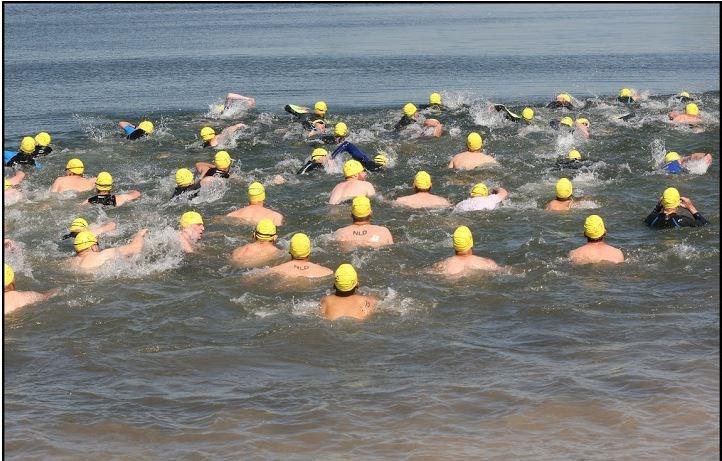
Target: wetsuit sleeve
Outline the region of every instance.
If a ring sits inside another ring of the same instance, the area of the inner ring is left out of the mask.
[[[693,223],[692,227],[699,227],[704,226],[709,224],[709,222],[705,217],[701,215],[702,214],[698,212],[693,215],[694,221],[694,225]]]
[[[399,131],[404,129],[407,126],[413,123],[414,121],[413,119],[405,115],[395,124],[394,129],[395,131]]]
[[[346,151],[347,145],[350,143],[347,141],[343,141],[343,142],[339,144],[335,150],[331,153],[331,159],[335,159],[336,156],[341,153]]]
[[[661,203],[657,203],[657,204],[653,211],[646,217],[644,221],[646,225],[651,226],[653,226],[656,221],[657,221],[659,214],[662,210],[662,206]]]
[[[347,144],[346,151],[356,160],[362,163],[374,163],[366,154],[355,145],[349,142]]]
[[[305,174],[316,169],[321,166],[321,165],[310,160],[309,160],[295,173],[298,174]]]

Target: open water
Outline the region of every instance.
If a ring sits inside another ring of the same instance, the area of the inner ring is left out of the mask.
[[[29,199],[3,208],[3,229],[21,248],[3,255],[15,269],[19,289],[62,288],[60,296],[3,318],[4,453],[10,459],[417,459],[716,459],[719,453],[719,5],[656,4],[551,5],[441,4],[5,4],[4,9],[3,148],[15,150],[21,136],[49,130],[55,149],[20,187]],[[249,241],[250,229],[215,219],[246,203],[245,187],[254,179],[267,185],[267,205],[285,214],[279,245],[286,248],[291,235],[301,230],[313,238],[312,260],[332,268],[351,261],[359,272],[363,290],[381,298],[380,311],[366,322],[329,322],[317,317],[317,304],[332,282],[294,286],[250,278],[227,262],[233,248]],[[333,231],[349,222],[347,206],[326,206],[330,190],[341,178],[336,171],[303,178],[294,174],[312,150],[282,105],[327,100],[330,120],[348,123],[352,141],[367,153],[388,152],[392,167],[369,178],[381,194],[373,200],[375,222],[389,227],[397,243],[391,248],[344,253],[330,240]],[[73,248],[59,239],[72,219],[82,213],[91,222],[116,219],[119,229],[101,238],[102,246],[123,245],[138,228],[150,227],[146,249],[138,258],[106,267],[94,276],[77,276],[65,267]],[[169,202],[176,168],[212,159],[213,151],[201,148],[196,133],[207,123],[219,129],[238,120],[249,124],[227,147],[235,161],[233,178],[188,205]],[[510,190],[510,199],[495,211],[461,214],[398,210],[389,201],[411,192],[412,176],[422,168],[432,173],[434,192],[458,203],[478,180]],[[58,198],[46,192],[69,158],[82,158],[89,174],[111,171],[118,191],[139,189],[143,198],[117,209],[77,208],[84,195]],[[475,277],[452,283],[421,274],[422,269],[452,253],[450,234],[461,223],[473,229],[476,253],[511,267],[508,273]],[[641,223],[667,186],[676,186],[712,223],[704,228],[652,232]],[[592,212],[605,218],[609,243],[622,249],[628,261],[616,267],[570,267],[566,253],[583,244],[582,221]],[[399,135],[390,130],[405,102],[424,103],[430,91],[440,91],[451,109],[440,116],[446,132],[439,140],[420,139],[413,129]],[[549,129],[547,122],[562,113],[542,107],[564,89],[592,106],[579,114],[592,121],[589,141]],[[445,168],[451,155],[463,150],[467,132],[479,130],[501,166],[458,174]],[[207,224],[200,254],[185,257],[172,242],[179,214],[191,208],[202,212]],[[713,153],[711,168],[671,177],[657,169],[665,151]],[[665,113],[680,106],[671,96],[685,89],[698,97],[703,121],[699,130],[670,125]],[[559,176],[569,176],[585,207],[556,215],[543,211]],[[536,108],[536,124],[522,129],[488,110],[489,101]],[[118,120],[153,119],[157,129],[150,138],[131,143],[119,136]],[[229,90],[256,97],[257,109],[217,115],[212,109]],[[637,117],[627,124],[616,118],[626,112],[613,98],[623,85],[643,94]],[[592,161],[579,171],[559,171],[554,163],[574,146]]]

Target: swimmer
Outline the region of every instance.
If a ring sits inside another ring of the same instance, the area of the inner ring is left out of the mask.
[[[249,185],[247,193],[248,197],[249,205],[229,213],[226,215],[227,217],[237,219],[243,223],[254,226],[259,223],[262,219],[268,219],[276,226],[281,226],[283,223],[283,215],[271,209],[264,207],[264,202],[266,197],[264,186],[258,182],[254,182]]]
[[[353,159],[345,162],[343,168],[343,172],[346,179],[342,182],[335,186],[330,195],[329,204],[336,205],[360,195],[371,197],[376,194],[374,187],[371,183],[366,181],[366,173],[361,163]]]
[[[619,93],[616,100],[626,105],[630,105],[635,103],[638,100],[639,96],[632,90],[628,88],[622,88]]]
[[[263,266],[272,261],[283,256],[283,251],[276,247],[277,233],[276,227],[270,219],[262,219],[258,223],[253,234],[253,242],[244,245],[233,250],[231,257],[231,262],[237,266],[247,268]]]
[[[39,132],[34,138],[36,143],[36,147],[34,152],[34,156],[45,155],[49,155],[52,151],[52,147],[50,146],[51,138],[50,134],[46,132]]]
[[[426,110],[430,112],[434,112],[436,113],[444,111],[446,108],[442,103],[442,99],[440,94],[436,92],[430,94],[429,99],[429,104],[423,104],[419,105],[419,109]]]
[[[20,183],[25,176],[25,173],[18,171],[12,178],[8,179],[4,179],[3,205],[11,205],[25,199],[24,193],[14,187]]]
[[[588,159],[582,159],[582,156],[578,149],[573,149],[568,152],[568,158],[557,161],[557,166],[561,168],[575,169],[581,167],[582,165],[590,163]]]
[[[119,124],[120,129],[123,130],[128,140],[135,140],[140,138],[146,136],[150,135],[154,130],[154,126],[152,122],[146,120],[141,122],[136,126],[126,121],[120,121]]]
[[[109,221],[101,225],[89,226],[88,221],[80,216],[72,221],[68,229],[69,233],[62,236],[62,240],[71,238],[73,239],[81,232],[86,231],[90,231],[96,236],[115,230],[118,224],[114,221]]]
[[[700,214],[690,199],[686,197],[681,197],[679,192],[675,187],[670,187],[664,191],[654,210],[645,218],[644,222],[650,227],[657,229],[661,229],[687,227],[700,227],[709,224],[706,218]],[[679,207],[686,209],[693,217],[684,216],[678,216],[677,211]]]
[[[329,276],[333,274],[332,270],[326,267],[310,262],[309,258],[311,250],[311,243],[309,237],[302,233],[297,233],[292,236],[290,242],[289,253],[291,254],[292,260],[269,269],[265,275],[276,275],[289,278],[320,278]]]
[[[334,320],[345,317],[361,320],[365,319],[374,312],[377,303],[377,299],[371,296],[361,295],[356,293],[359,285],[358,280],[358,276],[354,268],[349,264],[341,264],[335,272],[334,294],[323,297],[320,302],[320,314],[328,320]]]
[[[488,165],[498,165],[497,161],[491,156],[483,152],[483,140],[480,134],[472,131],[467,137],[467,146],[468,150],[457,154],[453,157],[447,168],[451,168],[459,170],[469,170]]]
[[[194,211],[184,212],[180,219],[180,229],[178,236],[183,251],[187,253],[193,253],[196,245],[201,238],[204,232],[204,223],[201,215]]]
[[[694,103],[689,103],[685,105],[684,113],[677,112],[675,111],[669,112],[668,116],[671,121],[676,124],[687,124],[692,125],[701,123],[698,106]]]
[[[675,95],[674,99],[679,99],[681,103],[685,104],[694,101],[694,98],[688,92],[684,91],[683,91],[676,95]]]
[[[563,127],[567,129],[570,133],[574,131],[574,121],[570,116],[565,116],[558,121],[556,120],[551,120],[549,123],[550,127],[556,130],[560,130]]]
[[[231,108],[236,105],[241,106],[245,109],[251,109],[255,107],[256,103],[254,98],[245,96],[239,94],[233,93],[228,93],[225,100],[223,107],[223,111],[227,110]]]
[[[444,275],[448,277],[457,277],[480,271],[497,271],[502,269],[493,260],[473,255],[473,247],[474,243],[472,234],[470,230],[467,226],[458,226],[454,232],[452,239],[455,255],[436,263],[428,272]]]
[[[350,250],[356,247],[372,247],[377,248],[383,246],[394,244],[393,238],[388,228],[381,226],[371,224],[372,211],[370,201],[366,196],[358,196],[353,199],[351,207],[351,213],[353,224],[336,230],[334,234],[334,240],[340,243],[344,250]]]
[[[319,138],[321,142],[327,143],[322,138],[327,135],[327,129],[325,120],[321,118],[312,120],[311,123],[312,129],[306,133],[306,137],[309,139]]]
[[[548,203],[545,209],[548,211],[565,211],[570,209],[574,206],[573,193],[573,187],[571,181],[566,178],[562,178],[557,181],[555,188],[556,190],[556,198]]]
[[[354,144],[344,139],[348,136],[348,128],[346,124],[340,121],[334,128],[334,142],[338,143],[338,145],[331,154],[331,159],[335,159],[339,155],[345,152],[349,154],[355,160],[361,163],[364,168],[369,171],[376,171],[381,167],[366,154]]]
[[[67,162],[65,167],[66,175],[57,178],[52,185],[50,189],[50,193],[62,193],[67,191],[80,192],[88,191],[94,189],[96,177],[84,177],[84,164],[79,158],[72,158]]]
[[[573,110],[574,108],[571,95],[565,92],[557,95],[555,100],[547,104],[546,108],[558,108],[560,107],[569,110]]]
[[[328,163],[328,150],[321,148],[315,148],[312,152],[310,158],[306,162],[295,174],[307,174],[317,170],[324,169],[326,164]]]
[[[625,259],[622,251],[604,242],[606,235],[606,231],[603,219],[597,215],[591,215],[586,218],[584,225],[584,235],[587,240],[586,244],[569,252],[569,258],[573,264],[622,263]]]
[[[200,181],[195,181],[192,171],[186,168],[181,168],[177,170],[175,175],[176,185],[171,199],[182,196],[188,200],[191,200],[197,197],[200,191],[201,186]]]
[[[589,135],[589,130],[590,124],[588,119],[580,117],[575,120],[574,124],[576,132],[579,132],[585,139],[589,139],[590,133]]]
[[[293,115],[295,120],[302,124],[304,129],[314,131],[317,127],[319,120],[324,126],[325,131],[325,116],[328,109],[327,104],[323,101],[317,101],[314,105],[313,113],[311,113],[307,107],[300,106],[289,104],[284,107],[285,111]]]
[[[410,195],[397,198],[394,202],[395,205],[416,209],[427,208],[445,208],[452,205],[447,199],[430,193],[432,182],[430,175],[425,171],[419,171],[415,176],[413,183],[415,193]]]
[[[508,193],[506,189],[500,187],[498,188],[494,188],[490,191],[484,183],[478,183],[473,186],[470,193],[470,197],[462,201],[454,207],[454,212],[478,211],[483,210],[493,210],[504,200],[508,197]]]
[[[403,108],[403,117],[394,125],[394,131],[400,131],[404,129],[409,125],[417,123],[419,119],[419,114],[415,105],[411,103],[407,103]],[[428,118],[423,121],[423,127],[427,128],[431,131],[424,130],[424,135],[428,136],[432,136],[437,138],[441,136],[443,131],[443,125],[436,119]]]
[[[110,192],[113,186],[113,177],[107,172],[104,171],[99,173],[95,181],[95,186],[97,194],[87,199],[83,204],[99,204],[105,206],[120,206],[127,202],[137,199],[142,195],[138,190],[132,190],[122,194],[111,194]]]
[[[529,107],[524,107],[522,111],[521,115],[516,114],[510,111],[505,105],[501,104],[493,104],[493,108],[498,112],[503,111],[505,119],[514,122],[520,122],[525,124],[529,124],[533,121],[534,115],[534,111]]]
[[[76,269],[84,271],[97,268],[112,260],[123,258],[129,258],[138,254],[142,251],[148,229],[141,229],[134,235],[129,244],[117,247],[100,250],[97,237],[90,231],[80,231],[75,238],[73,243],[76,254],[69,263]]]
[[[19,151],[16,154],[5,161],[5,166],[12,166],[16,165],[23,166],[29,165],[33,166],[37,166],[34,156],[36,148],[36,143],[34,137],[26,136],[22,138]]]
[[[3,314],[6,315],[23,307],[40,302],[44,301],[58,294],[60,289],[53,289],[45,292],[21,291],[16,291],[15,277],[13,269],[8,264],[4,264],[4,277]]]
[[[239,129],[247,127],[242,123],[237,123],[239,124],[232,125],[222,130],[217,136],[215,131],[212,127],[208,126],[203,127],[200,131],[200,136],[203,142],[203,147],[216,147],[220,144],[224,144],[228,142]]]
[[[689,170],[685,165],[685,163],[700,161],[704,163],[708,168],[712,162],[712,156],[708,153],[695,153],[682,157],[676,151],[671,151],[666,154],[661,168],[666,172],[670,174],[676,174],[689,172]]]
[[[214,157],[214,163],[201,162],[197,162],[195,166],[196,169],[199,173],[201,186],[205,186],[210,184],[216,180],[216,178],[221,178],[225,179],[230,177],[230,167],[232,163],[232,159],[227,151],[221,150],[216,153]]]

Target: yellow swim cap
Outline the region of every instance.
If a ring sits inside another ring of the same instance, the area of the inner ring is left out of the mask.
[[[8,264],[4,264],[4,287],[8,286],[14,282],[14,272],[12,268]]]
[[[622,88],[619,93],[619,97],[623,98],[627,98],[632,97],[632,93],[631,89],[627,88]]]
[[[88,229],[88,222],[83,218],[82,217],[78,217],[72,221],[68,230],[71,232],[77,233]]]
[[[25,153],[29,154],[34,152],[36,145],[34,138],[27,136],[22,138],[20,146],[20,150]]]
[[[86,230],[78,233],[74,240],[74,247],[76,252],[80,252],[92,247],[98,243],[96,236],[91,232]]]
[[[568,154],[568,158],[571,160],[581,160],[581,154],[578,150],[574,149],[571,149]]]
[[[345,263],[340,265],[335,272],[335,282],[334,284],[337,290],[343,292],[349,292],[358,286],[358,277],[356,271],[350,264]]]
[[[425,171],[419,171],[415,176],[413,183],[415,188],[421,191],[427,191],[431,189],[432,183],[430,175]]]
[[[198,212],[194,211],[187,211],[181,216],[180,220],[180,224],[181,230],[191,225],[198,224],[203,225],[204,223],[202,217]]]
[[[590,125],[589,120],[586,118],[581,117],[576,119],[576,123],[579,124],[583,125],[587,127]]]
[[[342,122],[340,122],[335,125],[334,130],[334,135],[338,137],[345,137],[348,133],[348,129],[346,124]]]
[[[176,171],[175,178],[177,186],[182,187],[186,187],[191,185],[194,181],[194,175],[189,169],[185,168],[181,168]]]
[[[699,115],[699,111],[698,106],[694,103],[690,103],[685,106],[685,112],[686,114],[691,116],[695,116]]]
[[[247,195],[248,193],[248,198],[250,203],[263,202],[266,198],[264,186],[259,182],[254,182],[249,185]]]
[[[328,151],[326,149],[320,148],[316,148],[312,151],[311,158],[314,159],[314,160],[325,157],[328,155]]]
[[[210,141],[215,136],[215,132],[213,128],[208,126],[201,128],[200,133],[201,139],[204,141]]]
[[[408,103],[403,106],[403,111],[406,116],[410,117],[414,115],[417,111],[417,109],[415,105],[411,103]]]
[[[352,201],[351,212],[354,217],[359,218],[364,218],[369,216],[372,212],[370,200],[367,196],[356,196]]]
[[[453,242],[453,246],[456,252],[465,252],[473,247],[473,238],[472,234],[470,230],[467,226],[458,226],[454,232],[452,240]]]
[[[11,188],[12,187],[12,183],[7,179],[4,179],[4,190],[7,190]]]
[[[113,179],[110,173],[104,171],[99,173],[96,179],[96,189],[99,191],[111,191],[113,184]]]
[[[522,111],[522,118],[527,121],[531,121],[534,117],[534,110],[528,107],[525,107]]]
[[[259,221],[256,226],[255,231],[255,238],[260,241],[269,241],[269,242],[274,240],[277,232],[276,227],[270,219],[264,218]]]
[[[142,121],[137,127],[137,128],[141,129],[147,133],[148,134],[152,133],[154,129],[154,126],[152,122],[148,121]]]
[[[214,161],[216,168],[223,170],[225,170],[229,168],[231,164],[231,160],[230,156],[228,152],[223,150],[219,151],[215,154]]]
[[[571,95],[567,93],[559,93],[561,94],[557,95],[557,99],[566,102],[571,102]]]
[[[560,199],[565,199],[570,197],[573,193],[573,189],[572,184],[570,180],[566,178],[562,178],[557,181],[556,186],[556,197]]]
[[[309,237],[305,234],[301,233],[297,233],[292,236],[290,243],[289,252],[293,259],[301,259],[305,258],[309,256],[311,251],[311,243]]]
[[[675,187],[671,187],[664,190],[662,197],[662,204],[663,208],[668,209],[676,208],[681,204],[680,193]]]
[[[483,140],[480,134],[476,132],[471,132],[467,137],[467,146],[470,151],[478,151],[482,149],[483,145]]]
[[[674,161],[678,161],[681,160],[681,156],[676,152],[675,151],[671,151],[666,154],[664,158],[664,162],[667,163]]]
[[[603,219],[597,215],[591,215],[586,218],[584,225],[584,235],[591,239],[598,239],[602,237],[606,232],[606,231]]]
[[[569,126],[567,127],[572,127],[573,123],[573,119],[571,117],[567,116],[561,119],[559,123],[562,125]]]
[[[352,159],[345,162],[343,166],[343,172],[345,177],[348,178],[359,174],[364,171],[363,165],[359,161]]]
[[[471,197],[485,197],[489,195],[489,192],[487,186],[483,183],[478,183],[473,186],[471,193],[470,192]]]
[[[321,113],[322,116],[327,110],[327,104],[323,101],[319,101],[315,103],[314,108],[315,111]]]
[[[387,156],[383,153],[379,153],[373,159],[375,163],[382,166],[386,166],[388,162],[388,160]]]
[[[690,94],[688,92],[684,91],[681,91],[678,96],[680,97],[691,98]]]
[[[429,104],[434,105],[441,105],[441,95],[435,92],[430,94],[429,99]]]
[[[80,159],[76,158],[71,158],[66,164],[65,169],[70,171],[75,174],[80,175],[84,174],[84,164]]]
[[[45,132],[41,132],[36,135],[34,139],[37,145],[43,147],[45,147],[49,145],[51,141],[51,137],[49,133]]]

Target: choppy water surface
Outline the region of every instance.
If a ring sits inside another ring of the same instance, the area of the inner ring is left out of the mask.
[[[673,20],[677,5],[623,5],[391,5],[73,5],[5,5],[5,148],[14,147],[21,135],[50,130],[57,150],[21,185],[29,200],[3,209],[6,234],[22,247],[3,256],[15,269],[21,289],[63,289],[60,297],[4,318],[4,450],[9,459],[335,459],[350,455],[365,459],[539,458],[546,459],[711,459],[719,454],[719,9],[685,5],[687,21]],[[305,231],[313,240],[312,260],[333,268],[343,261],[356,265],[364,290],[381,298],[381,311],[366,322],[326,322],[316,315],[318,298],[330,291],[330,284],[290,286],[254,280],[227,262],[231,249],[248,241],[250,229],[214,219],[244,204],[246,186],[255,179],[267,185],[267,204],[287,216],[278,244],[285,248],[293,232]],[[397,243],[391,248],[344,253],[330,240],[333,231],[349,222],[348,208],[325,205],[338,173],[299,178],[293,174],[310,152],[300,130],[280,108],[285,102],[310,103],[322,96],[330,104],[330,119],[347,121],[352,141],[368,153],[389,152],[391,168],[370,178],[381,195],[373,200],[375,221],[389,227]],[[123,244],[142,226],[152,229],[141,257],[109,266],[93,277],[74,275],[64,266],[73,249],[59,240],[86,194],[59,199],[45,192],[70,157],[82,157],[89,174],[110,170],[118,190],[140,189],[144,197],[116,210],[90,209],[82,212],[92,223],[114,218],[120,227],[101,241],[108,246]],[[191,206],[169,202],[176,168],[212,159],[213,152],[201,148],[195,135],[205,123],[221,129],[239,119],[250,125],[228,146],[235,163],[228,185],[205,192]],[[435,192],[458,204],[479,180],[510,190],[510,199],[497,211],[465,214],[411,211],[390,207],[390,200],[410,192],[413,175],[422,168],[432,173]],[[421,269],[451,254],[450,233],[462,223],[474,230],[476,253],[511,267],[509,273],[449,283],[420,273]],[[641,222],[667,186],[677,186],[713,224],[705,228],[654,233]],[[593,212],[605,217],[609,243],[623,249],[628,261],[619,267],[570,267],[566,254],[581,244],[583,219]],[[436,141],[390,131],[404,101],[422,102],[436,88],[455,109],[441,116],[446,135]],[[589,141],[554,132],[546,123],[561,114],[540,106],[563,88],[582,100],[601,96],[583,113],[593,124]],[[453,173],[445,167],[471,130],[479,130],[502,166],[473,172]],[[188,257],[170,243],[179,215],[193,207],[207,219],[202,253]],[[705,174],[662,175],[656,167],[666,151],[713,153],[714,163]],[[669,125],[665,113],[679,106],[669,95],[684,89],[698,93],[704,123],[699,131]],[[543,212],[557,179],[568,175],[587,207],[558,215]],[[524,130],[487,111],[487,101],[534,104],[539,121]],[[257,97],[257,110],[218,117],[208,110],[230,89]],[[144,116],[157,122],[154,136],[131,144],[119,136],[116,121]],[[610,98],[624,84],[645,94],[637,117],[629,124],[615,119],[626,112]],[[593,161],[580,171],[559,171],[553,164],[574,146]],[[46,38],[30,34],[24,24],[37,21],[49,31]],[[563,35],[543,20],[565,22]],[[606,28],[594,27],[600,18],[614,18]],[[707,38],[692,41],[686,27]],[[483,48],[470,45],[485,40],[498,46]],[[677,41],[666,36],[673,22]],[[211,16],[224,25],[206,27]]]

